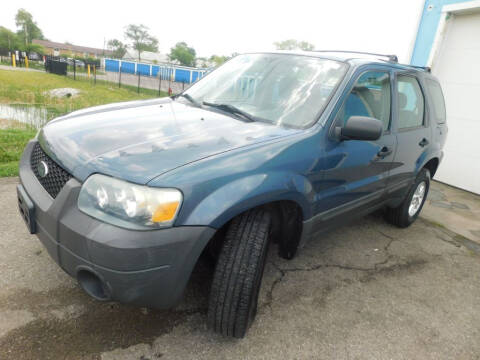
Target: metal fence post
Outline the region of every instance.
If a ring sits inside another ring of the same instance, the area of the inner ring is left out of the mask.
[[[137,93],[139,93],[140,85],[140,73],[137,69],[138,78]]]
[[[74,80],[76,80],[76,61],[77,60],[73,59],[73,68]]]
[[[159,83],[158,94],[160,98],[161,95],[161,90],[162,78],[160,70],[159,72]]]
[[[119,81],[118,86],[120,89],[121,85],[121,72],[122,74],[121,69],[121,64],[120,62],[119,69]]]

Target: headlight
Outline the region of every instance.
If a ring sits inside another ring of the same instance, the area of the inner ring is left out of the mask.
[[[182,200],[182,194],[178,189],[164,188],[155,188],[134,184],[103,175],[96,174],[89,177],[82,187],[78,199],[78,206],[81,211],[91,216],[111,224],[132,229],[147,229],[172,226],[180,207]]]

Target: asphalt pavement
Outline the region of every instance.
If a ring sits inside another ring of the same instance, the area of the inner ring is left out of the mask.
[[[184,300],[177,308],[167,311],[156,311],[111,303],[101,303],[91,299],[52,261],[35,236],[29,235],[17,211],[15,188],[17,177],[0,180],[0,359],[134,359],[138,360],[175,359],[480,359],[480,250],[478,244],[439,225],[439,221],[419,220],[408,229],[398,229],[384,222],[379,212],[317,238],[304,247],[295,259],[288,261],[278,258],[275,246],[271,247],[260,296],[259,314],[246,339],[238,340],[224,338],[209,331],[205,325],[211,269],[206,262],[201,262],[195,270]]]

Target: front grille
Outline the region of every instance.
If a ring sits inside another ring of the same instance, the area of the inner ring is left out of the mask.
[[[71,175],[52,160],[42,149],[38,142],[34,146],[31,156],[31,166],[32,170],[39,181],[52,198],[55,198],[66,183],[66,182],[72,178],[72,175]],[[40,176],[38,166],[42,161],[48,166],[48,170],[47,174],[43,177]]]

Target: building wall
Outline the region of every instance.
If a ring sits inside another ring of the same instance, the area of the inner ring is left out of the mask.
[[[60,49],[59,51],[55,51],[55,48],[47,47],[45,47],[45,54],[48,55],[60,56],[61,55],[66,55],[69,57],[75,57],[73,56],[82,57],[89,57],[96,58],[96,55],[92,53],[87,53],[75,51],[67,50]]]
[[[435,37],[440,20],[443,6],[453,4],[473,1],[471,0],[426,0],[425,3],[413,51],[410,63],[417,66],[426,66]]]

